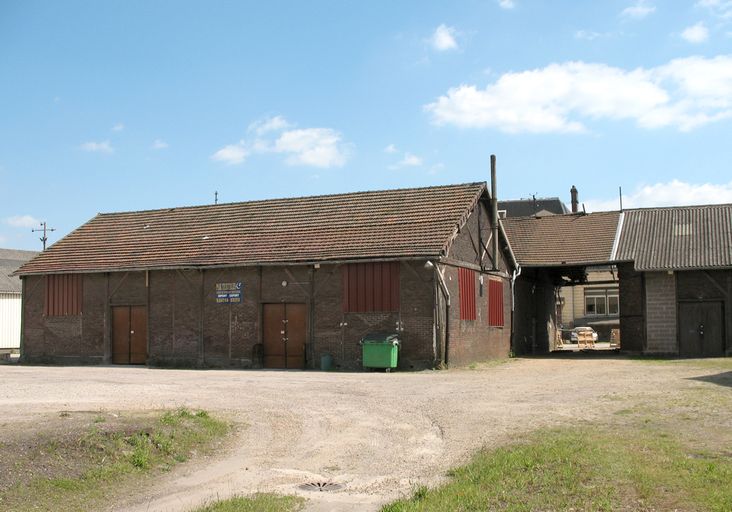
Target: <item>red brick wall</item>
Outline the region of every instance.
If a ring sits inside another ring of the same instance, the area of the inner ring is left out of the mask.
[[[505,254],[501,252],[498,259],[498,272],[476,272],[475,302],[477,316],[476,320],[461,320],[459,306],[458,267],[450,265],[440,266],[444,271],[445,280],[451,297],[449,351],[449,365],[464,365],[476,361],[508,357],[510,353],[511,329],[511,289],[507,271],[508,267]],[[479,266],[481,261],[478,255],[481,243],[490,250],[491,246],[489,242],[491,234],[488,208],[481,203],[470,216],[452,244],[448,257],[453,260]],[[490,327],[488,315],[488,279],[500,279],[503,283],[504,327]],[[492,267],[489,255],[483,255],[482,264],[488,271]],[[481,288],[478,279],[481,274],[483,278],[483,285]],[[477,237],[480,224],[481,240]],[[499,251],[504,247],[501,240]]]

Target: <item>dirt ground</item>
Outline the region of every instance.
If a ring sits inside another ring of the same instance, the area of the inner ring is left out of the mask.
[[[558,358],[517,359],[471,369],[406,373],[334,373],[287,371],[169,370],[128,367],[42,367],[0,366],[0,426],[5,437],[57,418],[62,411],[129,411],[179,407],[201,408],[244,425],[226,452],[176,468],[142,495],[132,496],[114,510],[126,511],[184,511],[210,499],[262,491],[298,494],[308,499],[306,511],[377,510],[381,504],[411,492],[418,485],[439,484],[446,470],[467,460],[476,449],[520,440],[524,433],[544,427],[606,421],[609,417],[653,403],[674,403],[687,407],[678,397],[710,397],[721,395],[727,401],[732,394],[732,371],[692,362],[656,363],[608,357],[581,358],[566,356]],[[331,492],[302,491],[298,486],[310,482],[340,483],[344,489]],[[721,407],[713,421],[732,428],[732,411]]]

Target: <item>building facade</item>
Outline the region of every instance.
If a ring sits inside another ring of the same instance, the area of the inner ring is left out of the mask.
[[[24,263],[36,256],[38,252],[7,249],[0,249],[0,351],[13,352],[19,350],[21,338],[22,285],[20,279],[11,275]]]
[[[496,218],[485,182],[460,185],[98,215],[19,270],[24,291],[22,360],[29,363],[147,364],[152,366],[318,368],[323,355],[330,354],[337,368],[352,369],[361,367],[360,338],[373,331],[400,333],[399,367],[410,369],[468,362],[509,355],[511,331],[511,279],[517,268],[509,244]],[[493,233],[500,242],[491,251]]]

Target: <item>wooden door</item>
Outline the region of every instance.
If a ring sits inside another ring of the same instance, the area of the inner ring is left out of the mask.
[[[306,304],[295,303],[293,304],[285,304],[286,324],[286,346],[287,368],[297,368],[302,369],[305,365],[306,322]]]
[[[721,302],[681,302],[679,306],[679,352],[682,357],[718,357],[724,355],[724,351],[723,306]]]
[[[299,304],[278,303],[280,304],[263,304],[263,362],[265,368],[294,369],[303,369],[305,364],[306,318],[306,304]]]
[[[117,364],[145,364],[147,357],[147,314],[145,306],[113,306],[112,311],[112,363]]]

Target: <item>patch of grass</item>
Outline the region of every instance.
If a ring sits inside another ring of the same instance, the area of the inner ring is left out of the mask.
[[[635,426],[605,430],[587,427],[579,429],[541,431],[532,435],[527,443],[479,452],[470,463],[451,472],[451,482],[441,487],[427,491],[420,487],[412,497],[384,506],[382,512],[449,510],[471,511],[500,510],[528,511],[535,510],[695,510],[732,511],[732,459],[722,454],[694,452],[683,445],[669,432],[660,433],[652,427]]]
[[[0,508],[4,511],[57,510],[60,503],[66,511],[94,510],[113,499],[117,493],[133,483],[138,488],[140,483],[158,472],[169,470],[174,464],[188,459],[194,451],[204,451],[229,431],[229,424],[210,416],[204,411],[195,412],[183,408],[154,415],[99,420],[100,415],[92,418],[85,428],[75,433],[63,435],[42,445],[36,453],[18,455],[14,465],[25,468],[32,477],[20,480],[9,486],[0,485]],[[38,476],[37,468],[43,468],[46,473]]]
[[[252,496],[237,496],[227,499],[213,502],[196,509],[191,512],[293,512],[301,510],[304,503],[304,499],[293,496],[286,496],[275,494],[260,493]]]

